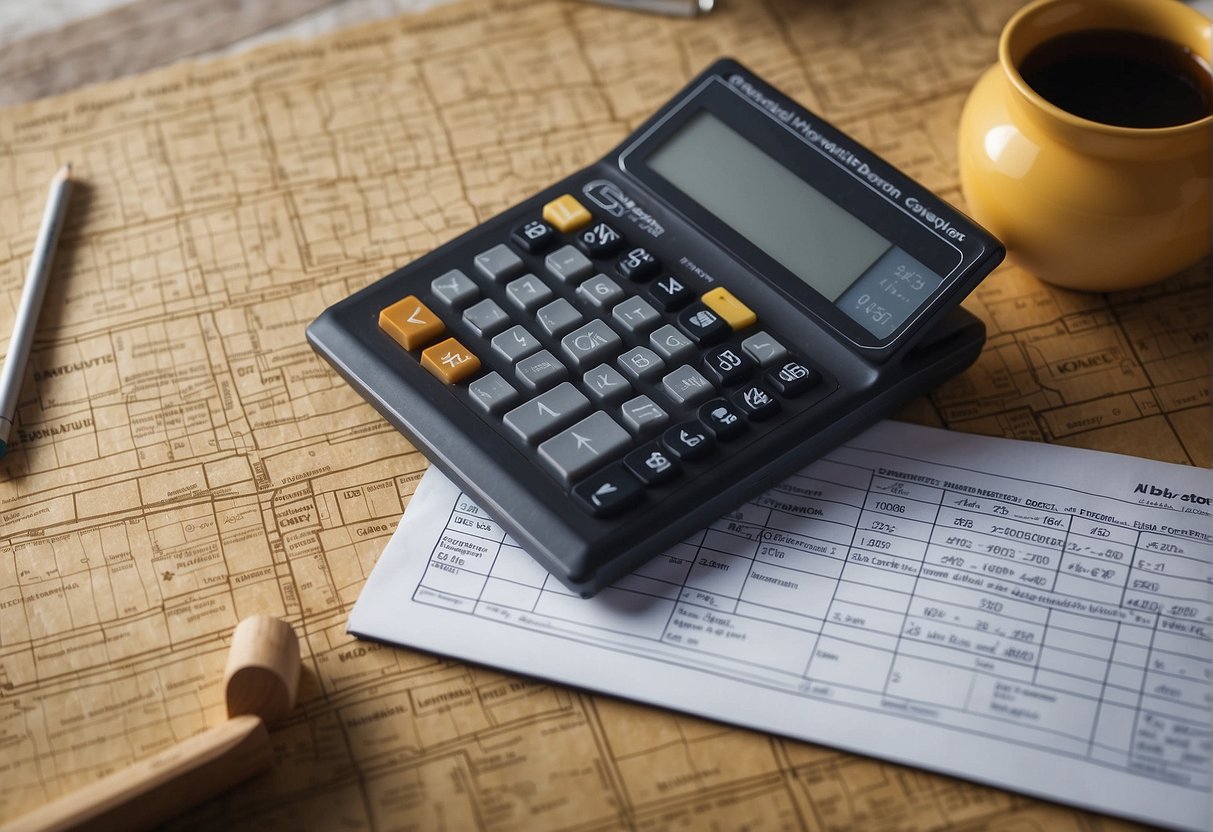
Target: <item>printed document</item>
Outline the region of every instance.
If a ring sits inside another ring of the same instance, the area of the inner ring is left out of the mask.
[[[582,600],[548,575],[457,487],[430,468],[350,616],[350,632],[752,728],[833,746],[1157,824],[1210,829],[1213,539],[1210,471],[1123,456],[884,422],[678,545],[595,597]]]

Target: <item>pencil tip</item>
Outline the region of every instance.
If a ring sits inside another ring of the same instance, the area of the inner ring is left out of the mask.
[[[72,168],[72,163],[67,161],[61,168],[57,174],[56,178],[64,180],[71,178]]]

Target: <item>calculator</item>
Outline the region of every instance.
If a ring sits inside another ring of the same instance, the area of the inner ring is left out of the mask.
[[[984,344],[984,325],[957,305],[1005,255],[1000,243],[933,193],[733,60],[713,63],[608,155],[328,308],[307,328],[308,341],[347,381],[554,576],[579,595],[592,595],[791,474],[906,402],[971,365]]]

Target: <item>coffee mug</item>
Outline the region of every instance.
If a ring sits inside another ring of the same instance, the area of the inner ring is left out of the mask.
[[[959,171],[968,211],[1007,245],[1009,256],[1028,271],[1055,285],[1082,290],[1110,291],[1140,286],[1165,278],[1207,256],[1210,250],[1210,156],[1213,143],[1213,77],[1205,60],[1210,51],[1210,20],[1177,0],[1036,0],[1019,11],[1004,27],[998,47],[998,62],[980,78],[966,102],[959,127]]]

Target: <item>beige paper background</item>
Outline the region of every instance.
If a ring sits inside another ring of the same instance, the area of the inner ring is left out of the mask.
[[[325,306],[604,153],[715,56],[731,54],[958,205],[953,131],[967,90],[993,58],[996,33],[1018,3],[984,0],[729,3],[703,20],[671,20],[570,2],[469,3],[207,64],[185,65],[0,112],[0,333],[10,329],[51,173],[69,158],[84,184],[76,190],[7,456],[0,464],[0,818],[9,818],[223,719],[220,672],[234,623],[251,612],[285,616],[304,637],[300,706],[273,731],[275,769],[181,819],[179,827],[282,829],[533,829],[682,828],[1113,829],[1122,823],[972,784],[348,638],[344,619],[427,463],[310,352],[303,329]],[[963,430],[1209,465],[1208,272],[1198,268],[1144,291],[1104,296],[1059,291],[1004,265],[965,304],[989,325],[988,347],[972,370],[906,409],[901,418]]]

